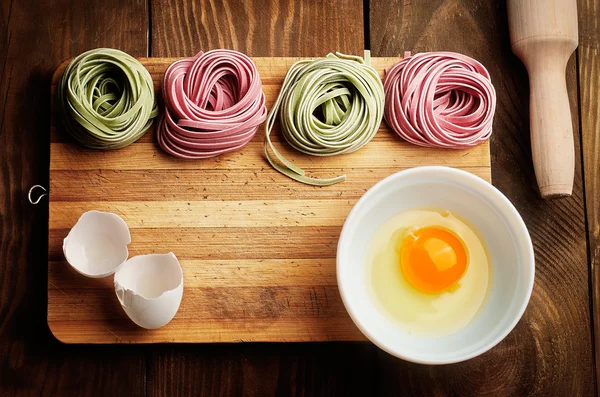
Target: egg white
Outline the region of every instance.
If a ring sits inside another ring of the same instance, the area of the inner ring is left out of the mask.
[[[489,261],[483,245],[478,237],[469,226],[448,212],[441,212],[429,210],[413,210],[399,214],[385,222],[377,231],[370,242],[366,257],[369,271],[370,289],[377,303],[377,309],[399,327],[410,334],[429,337],[437,337],[451,334],[463,328],[475,317],[485,298],[489,283]],[[449,230],[462,239],[467,251],[467,266],[464,274],[453,288],[439,294],[428,294],[419,291],[409,284],[402,273],[398,247],[410,232],[426,227],[440,227]]]

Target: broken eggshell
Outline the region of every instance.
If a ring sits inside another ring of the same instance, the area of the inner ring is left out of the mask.
[[[63,242],[63,252],[68,263],[78,272],[85,276],[95,278],[105,277],[112,274],[128,259],[128,246],[131,242],[130,232],[124,220],[114,213],[95,211],[89,211],[82,214]]]
[[[155,254],[135,256],[126,261],[115,274],[114,278],[115,292],[125,312],[134,323],[141,327],[148,329],[160,328],[170,322],[177,312],[181,302],[183,291],[183,272],[179,262],[173,253],[166,254]]]

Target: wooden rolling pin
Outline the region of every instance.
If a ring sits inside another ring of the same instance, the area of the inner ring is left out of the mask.
[[[572,192],[574,173],[574,147],[572,123],[565,78],[566,64],[578,44],[577,5],[575,0],[507,0],[509,27],[512,50],[522,61],[528,70],[530,82],[530,128],[533,162],[540,193],[543,198],[553,198],[570,196]]]

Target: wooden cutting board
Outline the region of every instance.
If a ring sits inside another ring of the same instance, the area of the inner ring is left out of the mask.
[[[347,182],[327,187],[308,186],[291,180],[272,169],[263,157],[264,128],[260,129],[255,139],[240,151],[207,160],[189,161],[177,159],[163,153],[155,142],[153,129],[131,146],[117,151],[98,151],[85,149],[76,144],[62,131],[54,103],[56,86],[68,62],[63,62],[52,78],[52,97],[49,226],[48,324],[55,337],[66,343],[240,342],[245,341],[352,341],[365,339],[345,312],[336,284],[335,261],[337,241],[345,218],[356,201],[377,181],[403,169],[423,165],[445,165],[463,169],[490,181],[489,143],[461,151],[420,148],[403,142],[383,123],[374,140],[356,153],[326,158],[297,154],[275,136],[276,143],[286,157],[307,170],[308,175],[327,176],[347,175]],[[93,209],[117,213],[126,221],[131,231],[130,255],[174,252],[182,263],[184,274],[184,294],[179,312],[168,326],[151,331],[138,328],[125,315],[115,296],[112,276],[102,279],[88,279],[71,270],[62,253],[62,241],[82,213]],[[298,58],[253,58],[261,75],[268,108],[274,103],[287,70]],[[163,72],[175,59],[147,58],[140,60],[151,72],[159,98]],[[396,62],[398,58],[374,58],[371,63],[379,73]]]

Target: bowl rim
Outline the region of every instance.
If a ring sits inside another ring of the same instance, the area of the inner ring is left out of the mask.
[[[521,216],[510,200],[503,193],[490,183],[471,173],[460,169],[444,166],[419,166],[397,172],[383,179],[370,188],[355,204],[345,220],[338,242],[336,256],[336,279],[341,298],[345,308],[354,323],[369,340],[381,349],[398,358],[420,364],[431,364],[436,365],[462,362],[478,356],[490,350],[503,340],[514,328],[522,317],[529,302],[533,290],[535,275],[535,262],[533,246],[529,232]],[[525,294],[508,325],[492,340],[478,349],[446,359],[425,359],[394,349],[389,343],[376,338],[362,322],[359,315],[349,303],[346,297],[350,292],[345,291],[341,278],[344,271],[341,264],[343,243],[348,237],[350,223],[365,204],[374,195],[385,186],[399,179],[412,178],[422,175],[428,176],[432,174],[439,179],[448,176],[463,178],[474,190],[483,195],[484,199],[492,198],[499,201],[502,208],[494,205],[510,222],[510,228],[516,231],[520,237],[524,237],[524,256],[520,266],[528,271],[529,281],[526,286]]]

